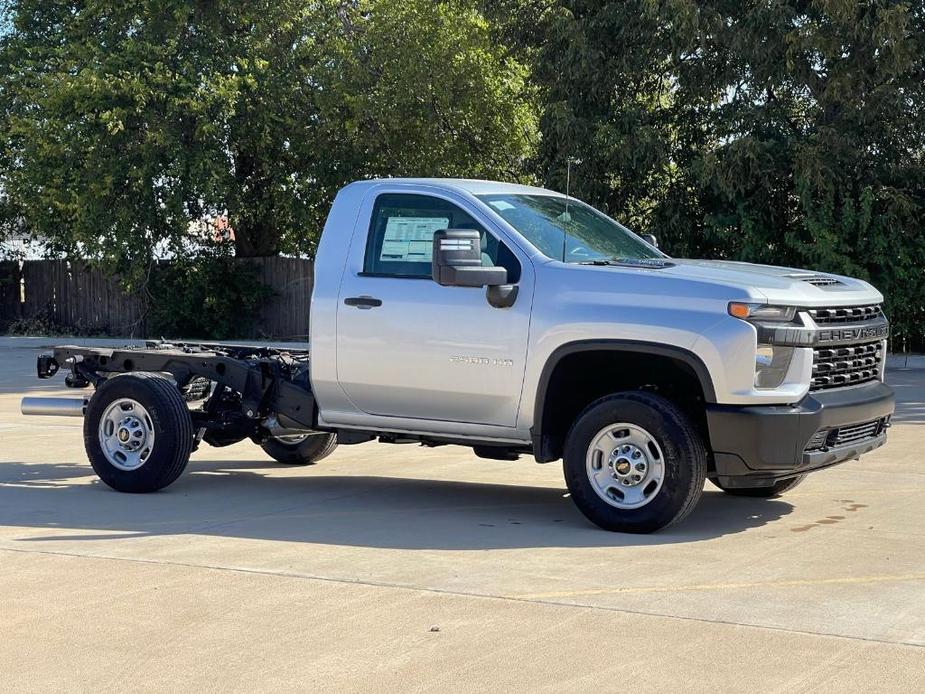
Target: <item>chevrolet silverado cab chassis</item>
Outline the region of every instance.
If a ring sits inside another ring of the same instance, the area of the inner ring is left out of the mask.
[[[83,416],[87,457],[102,480],[121,492],[151,492],[167,486],[181,474],[193,450],[203,442],[219,447],[250,438],[281,464],[311,464],[330,454],[336,445],[371,442],[469,445],[479,457],[510,461],[529,453],[540,463],[562,459],[567,487],[580,511],[603,529],[650,533],[682,519],[696,506],[706,479],[730,494],[769,497],[791,490],[809,472],[850,460],[884,444],[895,401],[883,377],[888,329],[880,294],[864,281],[831,274],[743,263],[676,259],[579,200],[543,189],[481,180],[392,179],[357,182],[339,191],[318,244],[311,307],[311,351],[218,344],[149,341],[144,348],[105,349],[63,346],[37,359],[40,379],[65,369],[67,385],[83,391],[78,398],[25,398],[24,414]]]

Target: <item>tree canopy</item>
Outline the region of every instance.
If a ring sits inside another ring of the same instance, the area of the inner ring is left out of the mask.
[[[523,162],[535,140],[536,118],[523,67],[493,44],[485,18],[466,2],[290,0],[268,2],[163,0],[116,2],[65,0],[8,0],[12,31],[0,39],[0,188],[6,198],[0,216],[27,219],[30,230],[51,241],[57,250],[103,259],[123,268],[150,256],[158,246],[181,248],[191,222],[227,214],[239,256],[311,251],[333,193],[350,179],[378,175],[467,175],[510,178],[523,175]]]

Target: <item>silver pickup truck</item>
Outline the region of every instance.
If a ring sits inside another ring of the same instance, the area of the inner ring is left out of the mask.
[[[337,194],[318,247],[311,310],[311,351],[219,344],[150,342],[145,348],[101,349],[62,346],[38,359],[39,378],[67,370],[66,385],[86,390],[80,398],[25,398],[23,413],[83,415],[86,452],[100,479],[121,492],[151,492],[173,483],[200,442],[221,446],[250,438],[281,464],[309,464],[331,453],[336,445],[371,442],[469,445],[479,457],[508,460],[531,454],[540,464],[562,459],[567,487],[579,509],[600,528],[629,532],[653,532],[685,517],[695,507],[707,479],[729,494],[772,497],[794,488],[807,473],[857,457],[884,444],[895,402],[884,376],[888,322],[881,309],[882,295],[864,281],[825,273],[742,263],[677,259],[660,252],[653,237],[642,238],[579,200],[546,189],[484,181],[429,179],[385,179],[352,183]]]

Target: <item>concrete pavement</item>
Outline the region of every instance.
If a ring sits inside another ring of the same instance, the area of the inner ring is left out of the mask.
[[[276,465],[251,443],[197,451],[185,476],[162,493],[140,496],[116,494],[97,481],[84,457],[79,420],[20,417],[17,403],[24,392],[61,389],[62,379],[41,383],[32,378],[35,343],[3,344],[0,374],[0,680],[9,691],[551,691],[924,691],[925,683],[925,370],[892,370],[900,406],[888,445],[861,460],[815,474],[783,500],[729,498],[709,486],[699,507],[683,525],[653,536],[615,536],[589,526],[566,498],[559,465],[480,460],[461,447],[431,449],[373,444],[341,448],[317,467],[289,468]]]

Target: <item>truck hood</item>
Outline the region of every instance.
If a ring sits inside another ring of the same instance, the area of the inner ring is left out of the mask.
[[[673,266],[658,270],[673,276],[737,287],[754,294],[759,293],[770,303],[803,306],[850,305],[882,302],[883,296],[867,282],[850,277],[800,269],[731,261],[724,261],[670,258]]]

